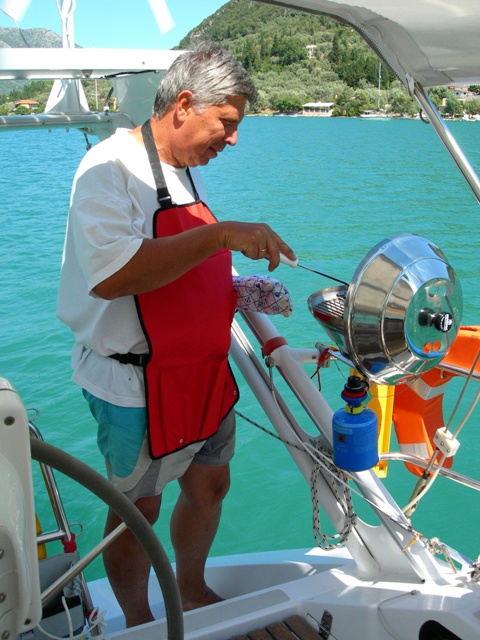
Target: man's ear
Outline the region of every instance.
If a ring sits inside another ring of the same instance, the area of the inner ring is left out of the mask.
[[[179,119],[183,121],[186,117],[190,111],[193,111],[193,93],[188,90],[183,90],[178,94],[176,102],[176,114]]]

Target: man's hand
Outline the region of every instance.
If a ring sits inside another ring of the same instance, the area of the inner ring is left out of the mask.
[[[222,246],[233,251],[239,251],[252,260],[256,260],[266,258],[269,262],[268,270],[272,271],[280,264],[280,252],[292,260],[297,259],[291,248],[265,223],[250,223],[231,221],[218,223],[217,230],[220,234],[220,238]]]

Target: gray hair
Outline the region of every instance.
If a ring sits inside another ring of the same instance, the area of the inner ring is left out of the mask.
[[[225,104],[229,96],[244,96],[248,102],[252,103],[256,95],[254,85],[247,72],[223,47],[212,43],[202,43],[192,51],[180,55],[166,72],[158,88],[153,109],[153,116],[160,119],[176,101],[178,94],[182,91],[187,90],[192,92],[194,109],[197,113],[201,113],[211,106]]]

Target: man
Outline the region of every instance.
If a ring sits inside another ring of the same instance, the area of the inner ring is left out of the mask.
[[[247,100],[253,100],[254,88],[244,69],[222,48],[207,44],[179,57],[163,78],[157,93],[151,120],[134,130],[121,130],[89,151],[77,171],[73,186],[59,292],[58,315],[73,331],[76,339],[72,357],[74,381],[81,386],[98,425],[98,444],[105,457],[109,479],[134,502],[152,525],[158,517],[163,486],[175,478],[182,489],[171,519],[171,537],[176,559],[177,579],[185,611],[221,600],[206,584],[203,576],[206,560],[218,526],[222,501],[229,488],[229,463],[234,449],[234,405],[239,395],[228,365],[231,321],[235,307],[231,268],[231,251],[240,251],[253,260],[268,258],[270,271],[278,267],[280,251],[294,260],[294,253],[268,225],[231,221],[217,222],[204,202],[205,194],[196,166],[205,165],[228,145],[234,145]],[[129,627],[153,620],[147,597],[149,562],[133,536],[127,530],[104,552],[105,569]],[[108,512],[105,534],[120,524],[115,513]],[[273,305],[276,311],[288,315],[288,295],[283,295],[283,306]],[[269,297],[274,282],[259,294]]]

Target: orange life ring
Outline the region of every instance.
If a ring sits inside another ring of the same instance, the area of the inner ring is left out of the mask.
[[[393,422],[398,443],[402,452],[415,455],[429,461],[435,449],[433,441],[437,429],[445,426],[443,411],[443,398],[446,386],[451,379],[458,375],[468,375],[480,349],[480,326],[467,326],[460,328],[459,332],[442,362],[442,366],[447,366],[447,370],[436,367],[426,372],[412,383],[397,385],[395,389],[393,412]],[[424,469],[411,463],[405,463],[406,467],[417,476],[423,475]],[[443,466],[450,468],[454,459],[450,457],[445,459]],[[480,373],[480,362],[476,362],[475,372]],[[448,365],[456,369],[449,370]],[[442,455],[438,453],[437,461]]]

